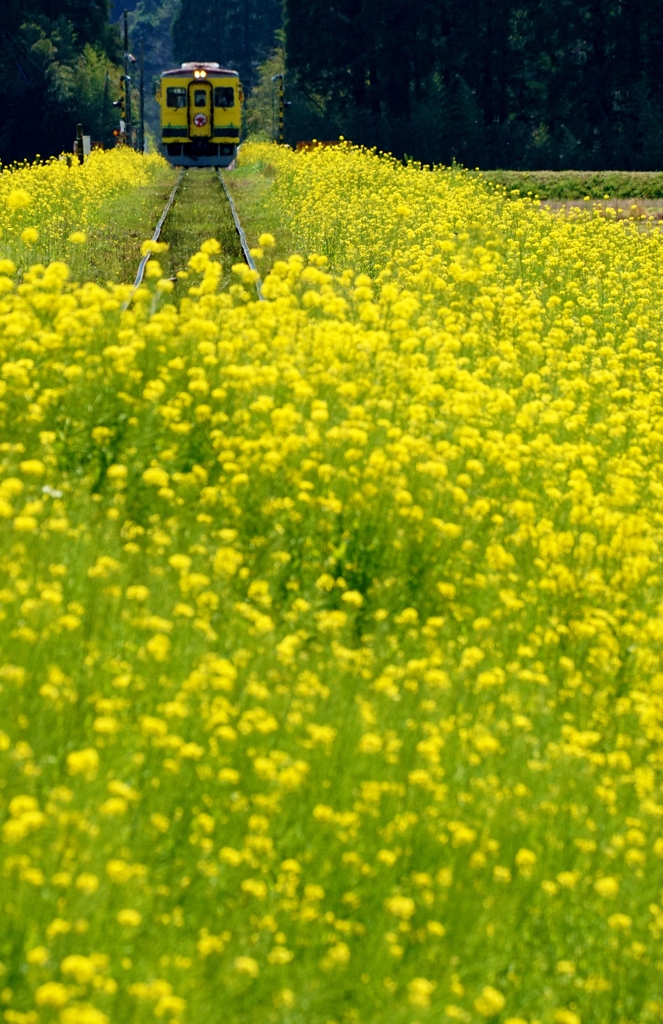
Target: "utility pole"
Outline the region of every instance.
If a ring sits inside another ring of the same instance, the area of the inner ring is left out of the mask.
[[[106,71],[104,87],[101,108],[100,125],[98,138],[101,143],[102,148],[104,148],[106,143],[105,124],[106,109],[108,101],[109,83],[109,73]]]
[[[274,81],[274,77],[272,77],[271,104],[271,137],[273,142],[275,139],[275,98]]]
[[[126,135],[127,143],[131,148],[133,145],[133,132],[131,102],[131,64],[134,60],[129,51],[128,16],[128,10],[124,9],[124,94],[125,102],[124,106],[126,126]]]
[[[144,103],[145,99],[144,78],[144,44],[141,38],[140,45],[140,106],[139,111],[140,115],[139,122],[139,132],[138,149],[142,154],[145,150],[145,118]]]
[[[278,133],[278,143],[282,145],[284,141],[284,109],[285,105],[284,100],[284,74],[280,73],[271,77],[272,84],[278,80],[279,84],[279,110]]]

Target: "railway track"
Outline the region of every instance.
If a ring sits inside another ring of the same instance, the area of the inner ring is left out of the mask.
[[[225,200],[236,238],[236,249],[234,254],[228,251],[228,231],[225,238],[226,246],[222,245],[223,255],[237,263],[236,257],[242,258],[256,275],[256,289],[259,300],[264,301],[262,293],[260,276],[254,261],[234,202],[220,169],[216,169],[216,175],[207,174],[205,179],[211,187],[217,176],[221,187],[219,195],[221,202]],[[180,213],[177,202],[182,200],[185,184],[195,184],[195,192],[200,192],[201,177],[195,178],[206,173],[196,169],[182,169],[175,184],[168,197],[157,223],[151,241],[156,242],[162,240],[162,235],[167,234],[173,212]],[[132,288],[132,296],[143,280],[145,271],[151,253],[147,253],[140,261]],[[192,255],[196,248],[195,243],[190,251],[186,251],[186,240],[179,242],[177,257],[184,263]],[[211,204],[218,219],[223,216],[222,211],[215,208],[215,198],[213,194],[206,197]],[[196,218],[196,208],[192,207],[189,218],[184,214],[182,219],[186,222]],[[213,229],[204,236],[209,237],[214,234]]]
[[[237,233],[239,238],[243,256],[248,265],[256,274],[256,287],[258,296],[261,301],[264,301],[261,288],[261,282],[259,274],[252,256],[231,195],[228,189],[220,169],[217,172],[225,195],[228,201]]]
[[[162,229],[167,217],[174,202],[185,173],[183,168],[171,192],[157,223],[154,233],[151,239],[152,242],[158,242],[160,238]],[[139,287],[143,280],[145,269],[150,257],[151,253],[147,252],[141,259],[133,285],[133,292]]]

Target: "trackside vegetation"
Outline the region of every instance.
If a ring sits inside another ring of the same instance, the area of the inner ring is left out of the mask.
[[[516,188],[524,196],[530,193],[543,199],[568,200],[589,198],[599,200],[610,198],[663,199],[663,172],[589,171],[518,171],[494,170],[482,172],[485,179],[493,184],[504,186],[509,193]]]

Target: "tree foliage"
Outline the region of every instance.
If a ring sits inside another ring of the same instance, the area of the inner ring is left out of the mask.
[[[130,46],[137,57],[142,43],[144,54],[145,97],[145,110],[147,131],[151,138],[150,147],[157,145],[156,140],[160,138],[160,114],[159,107],[155,99],[155,87],[163,71],[173,66],[174,60],[171,30],[178,6],[179,0],[139,0],[129,17]],[[133,72],[134,84],[138,84],[138,69],[136,65]]]
[[[660,166],[663,159],[663,21],[659,0],[521,0],[421,0],[416,4],[390,0],[286,0],[286,44],[291,83],[323,105],[318,136],[342,132],[359,141],[430,160],[449,162],[454,158],[471,165],[521,167],[619,167],[642,170]]]
[[[117,91],[119,40],[116,30],[109,24],[107,0],[5,0],[0,38],[0,73],[3,83],[3,117],[0,123],[0,156],[5,163],[39,154],[46,156],[71,147],[77,121],[82,122],[87,133],[99,139],[108,139],[115,116],[110,102],[111,94]]]
[[[278,112],[275,86],[272,80],[273,76],[283,73],[285,69],[285,52],[282,46],[278,46],[260,66],[258,72],[258,80],[246,102],[243,113],[243,124],[246,131],[253,140],[267,141],[275,138],[276,126],[278,119]]]
[[[179,11],[173,24],[174,55],[177,62],[197,60],[214,61],[238,71],[245,88],[252,88],[257,81],[259,64],[266,59],[274,46],[276,32],[282,25],[282,0],[195,0],[181,0]]]

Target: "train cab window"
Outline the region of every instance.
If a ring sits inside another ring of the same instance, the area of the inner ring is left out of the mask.
[[[234,89],[231,87],[216,87],[214,90],[214,103],[216,108],[229,108],[234,106]]]
[[[186,89],[183,87],[169,87],[166,92],[167,102],[167,107],[172,108],[186,108],[187,104],[186,93]]]
[[[194,107],[206,107],[207,103],[207,96],[208,94],[206,89],[195,89],[194,92]]]

